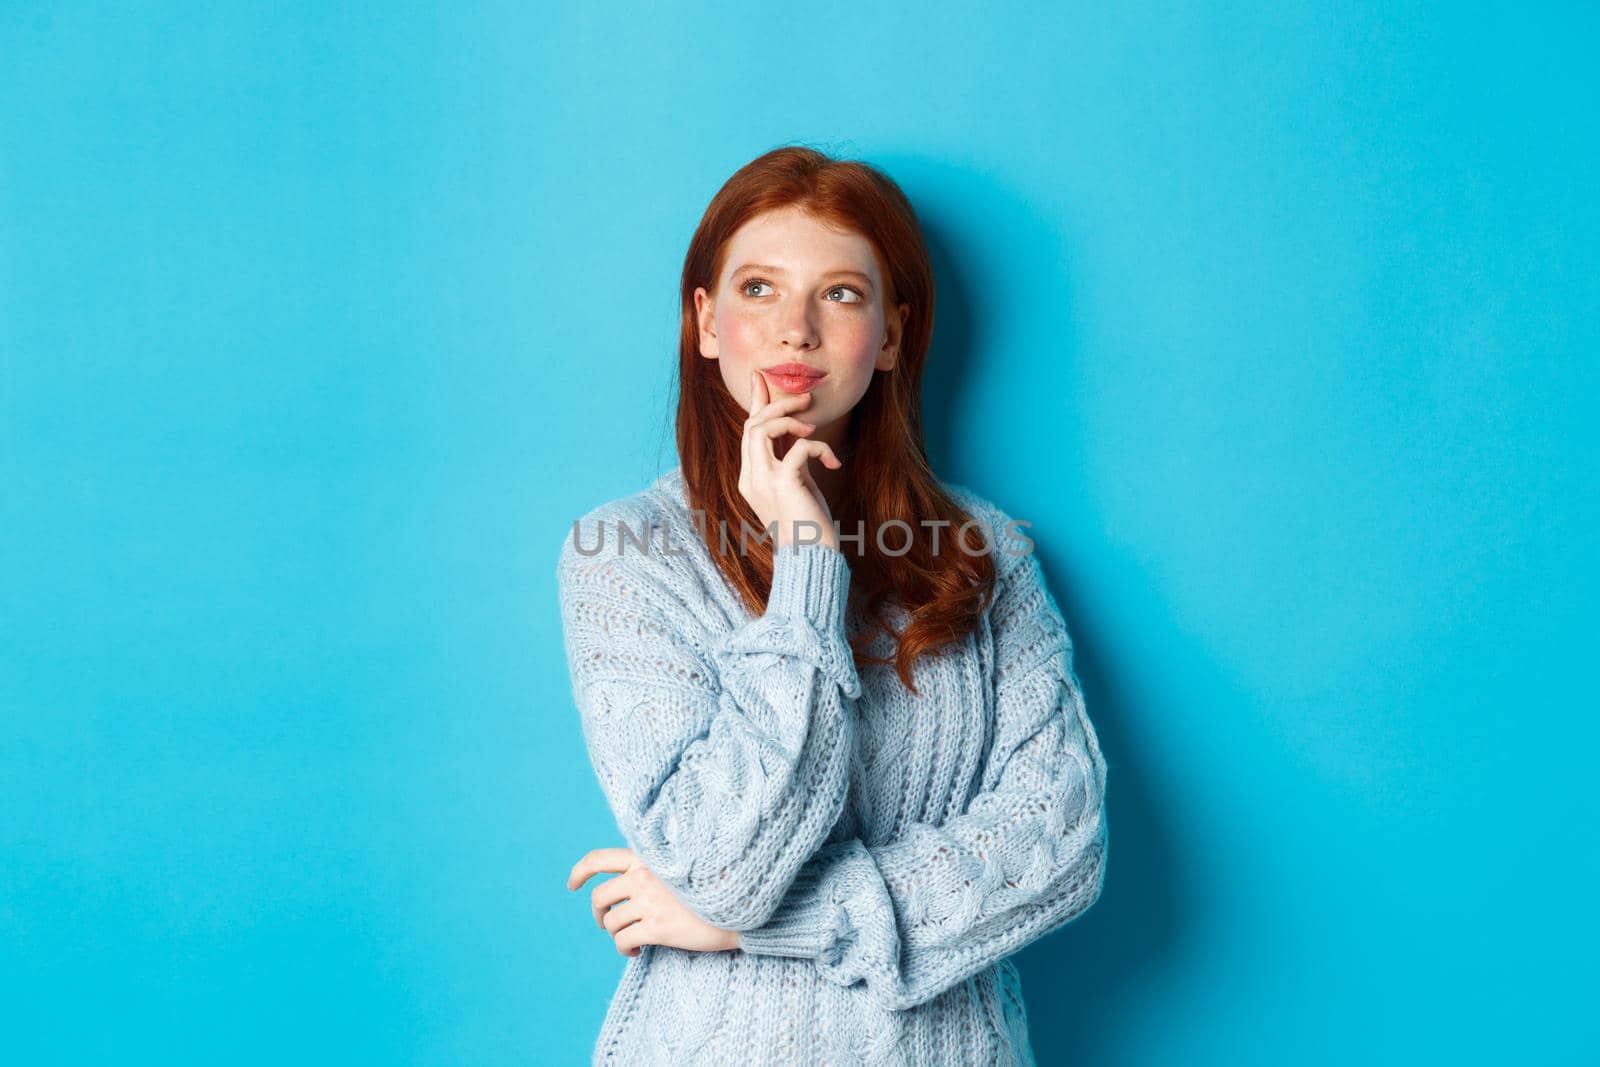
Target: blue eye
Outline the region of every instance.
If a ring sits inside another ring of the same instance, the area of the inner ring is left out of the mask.
[[[828,290],[826,295],[830,298],[830,302],[855,304],[863,302],[865,297],[859,290],[851,286],[840,285]],[[750,292],[750,286],[766,286],[771,289],[771,283],[759,278],[751,278],[741,284],[738,291],[747,296],[760,296],[766,294]],[[853,299],[846,299],[832,300],[833,295],[839,293],[846,293],[853,294]]]

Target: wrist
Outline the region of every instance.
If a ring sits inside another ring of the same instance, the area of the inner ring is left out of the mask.
[[[798,519],[777,522],[773,548],[799,546],[822,545],[837,549],[838,545],[837,535],[831,523],[823,523],[810,519]]]

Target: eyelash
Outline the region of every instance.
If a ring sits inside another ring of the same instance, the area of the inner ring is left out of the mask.
[[[858,299],[855,303],[865,302],[865,294],[855,287],[846,285],[840,285],[831,288],[826,292],[830,293],[842,290],[853,292],[857,295]],[[753,284],[772,285],[764,279],[752,277],[740,284],[739,291],[747,296],[751,295],[745,292],[748,287]],[[837,303],[847,303],[843,301],[833,301]]]

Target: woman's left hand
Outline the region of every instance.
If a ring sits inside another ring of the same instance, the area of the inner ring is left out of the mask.
[[[566,886],[574,891],[598,873],[614,872],[618,876],[597,884],[591,892],[592,909],[597,923],[612,935],[619,954],[637,957],[643,944],[654,944],[694,951],[721,951],[739,948],[739,933],[713,926],[682,904],[665,884],[630,849],[615,847],[594,849],[580,859],[569,874]]]

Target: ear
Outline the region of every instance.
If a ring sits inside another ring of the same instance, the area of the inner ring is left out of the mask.
[[[875,363],[875,369],[885,371],[893,369],[897,362],[905,323],[909,319],[910,309],[909,303],[900,303],[897,308],[898,315],[886,316],[886,339]]]
[[[717,338],[713,329],[715,302],[704,287],[696,287],[694,295],[700,352],[703,357],[710,359],[717,359],[719,354]]]

